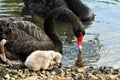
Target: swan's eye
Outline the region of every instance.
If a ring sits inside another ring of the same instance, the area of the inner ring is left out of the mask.
[[[10,28],[9,26],[6,32],[8,33],[11,32],[12,28],[11,30],[11,26]]]
[[[11,32],[11,27],[9,27],[9,23],[7,23],[5,29],[3,30],[7,33]]]
[[[7,23],[6,26],[9,27],[9,23]]]

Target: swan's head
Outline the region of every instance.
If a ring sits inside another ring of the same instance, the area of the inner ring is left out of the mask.
[[[79,22],[81,21],[77,19],[76,21],[76,25],[74,22],[73,27],[73,31],[77,39],[77,42],[80,54],[82,51],[82,45],[85,33],[85,29],[82,23],[83,22]]]
[[[6,39],[7,36],[5,35],[8,34],[10,31],[11,33],[11,27],[9,27],[9,23],[8,22],[4,20],[0,20],[0,40],[5,39]]]

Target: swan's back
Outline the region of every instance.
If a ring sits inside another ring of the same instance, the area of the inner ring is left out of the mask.
[[[23,0],[23,1],[26,7],[27,6],[29,9],[30,10],[39,16],[41,16],[46,17],[47,13],[56,8],[60,7],[64,7],[70,9],[72,11],[78,16],[81,21],[90,21],[94,19],[94,14],[92,10],[90,8],[83,4],[81,0]],[[63,15],[59,15],[58,19],[59,18],[61,20],[67,20],[67,18]]]
[[[23,1],[25,5],[25,6],[30,7],[28,8],[37,14],[37,15],[42,16],[46,16],[48,12],[55,8],[65,6],[63,7],[67,7],[67,5],[64,0],[23,0]]]
[[[14,29],[14,30],[12,30],[13,33],[16,32],[17,36],[19,35],[19,37],[17,39],[21,38],[21,39],[27,38],[28,39],[28,38],[33,38],[39,41],[46,40],[46,41],[49,40],[48,36],[44,33],[44,31],[41,30],[41,28],[32,23],[30,21],[24,21],[19,19],[12,19],[12,21],[9,24],[10,27],[14,27],[12,29]],[[24,36],[27,36],[27,35],[31,37],[24,37]],[[19,31],[21,31],[19,32]],[[16,30],[15,30],[16,29]]]

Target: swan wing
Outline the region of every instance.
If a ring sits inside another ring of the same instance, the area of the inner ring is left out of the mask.
[[[33,51],[36,50],[45,50],[54,49],[54,46],[52,42],[49,37],[45,34],[46,33],[39,28],[39,27],[32,23],[28,21],[25,21],[16,19],[12,19],[8,21],[5,22],[8,23],[9,23],[9,27],[11,28],[11,32],[7,34],[6,34],[8,42],[5,44],[7,45],[5,45],[8,51],[17,55],[22,56],[23,56],[23,54],[27,56],[28,55]]]

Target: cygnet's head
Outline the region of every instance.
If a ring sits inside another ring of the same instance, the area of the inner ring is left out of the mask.
[[[62,59],[62,55],[58,52],[52,51],[50,51],[51,58],[57,63],[61,63]]]

